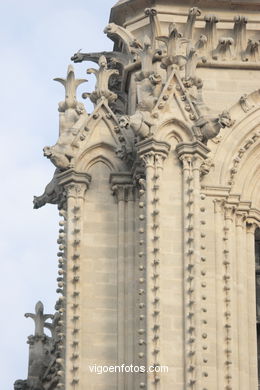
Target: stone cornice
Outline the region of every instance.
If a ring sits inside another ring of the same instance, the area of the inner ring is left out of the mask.
[[[137,149],[137,153],[139,157],[149,153],[160,154],[164,156],[166,158],[168,154],[170,149],[170,145],[166,142],[164,142],[158,141],[153,138],[148,138],[136,144]]]
[[[61,173],[62,174],[57,175],[57,180],[59,184],[59,185],[64,186],[68,184],[74,183],[81,184],[85,184],[87,187],[88,188],[91,181],[91,177],[88,173],[78,172],[77,172],[72,169],[66,171]]]
[[[120,172],[118,173],[112,173],[111,172],[109,181],[112,186],[115,185],[132,185],[133,183],[133,181],[132,174],[127,172]]]
[[[196,142],[186,143],[179,143],[176,147],[176,152],[179,158],[180,158],[185,155],[197,155],[205,159],[207,158],[207,154],[211,151],[206,147],[207,146],[199,141],[194,141]]]

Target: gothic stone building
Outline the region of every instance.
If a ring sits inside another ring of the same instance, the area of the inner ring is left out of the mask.
[[[98,65],[87,72],[96,75],[95,91],[82,94],[93,102],[93,112],[88,112],[76,95],[77,87],[86,80],[75,78],[73,67],[69,66],[66,78],[55,79],[65,87],[65,98],[59,105],[60,126],[57,144],[44,148],[44,154],[57,168],[43,195],[33,199],[36,209],[47,203],[57,204],[61,218],[58,242],[58,298],[55,315],[44,315],[42,302],[36,304],[36,314],[26,314],[35,320],[35,334],[29,337],[29,364],[28,379],[15,381],[15,389],[40,390],[139,390],[256,390],[258,386],[258,339],[260,332],[260,138],[260,0],[121,0],[112,8],[110,22],[104,31],[114,43],[113,52],[77,53],[71,59],[84,68],[84,61],[92,61]],[[154,372],[121,372],[98,375],[90,372],[89,365],[120,365],[155,367]],[[163,366],[168,366],[168,373],[158,370]],[[46,335],[46,328],[51,329],[52,337]]]

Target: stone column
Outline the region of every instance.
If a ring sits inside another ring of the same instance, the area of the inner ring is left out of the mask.
[[[170,146],[163,142],[158,142],[153,139],[149,139],[141,142],[137,145],[138,149],[138,154],[145,165],[146,183],[146,215],[142,217],[146,219],[146,334],[146,356],[147,368],[152,367],[157,368],[160,364],[160,273],[160,183],[161,174],[163,167],[163,160],[167,157]],[[147,380],[146,389],[160,389],[160,374],[155,372],[149,372],[147,375]],[[144,382],[141,386],[145,387]]]
[[[225,380],[225,390],[232,390],[239,387],[238,358],[237,319],[237,290],[236,286],[237,276],[235,234],[235,205],[230,203],[225,203],[225,212],[224,216],[225,220],[224,227],[224,232],[225,243],[223,253],[224,272],[223,274],[225,297],[224,325],[225,331],[225,342],[224,346],[226,355],[224,376]]]
[[[206,223],[202,215],[205,211],[205,207],[201,207],[201,202],[205,196],[201,194],[200,175],[200,169],[203,162],[206,158],[209,151],[206,146],[198,142],[188,143],[183,143],[179,144],[176,149],[177,154],[183,165],[183,256],[184,278],[184,321],[185,375],[185,388],[190,389],[199,389],[204,386],[207,387],[207,380],[208,376],[207,367],[207,337],[208,339],[207,327],[206,286],[206,259],[203,253],[204,247],[202,245],[201,236],[203,234],[203,227]]]
[[[248,330],[248,287],[247,283],[248,275],[248,266],[246,244],[246,213],[237,210],[236,217],[236,252],[237,274],[237,299],[239,303],[238,308],[238,337],[239,343],[238,347],[239,355],[238,359],[239,367],[239,389],[250,389],[249,376],[249,353],[251,353],[248,348],[249,335]]]
[[[248,326],[248,332],[249,336],[248,338],[249,360],[249,372],[250,384],[249,388],[253,390],[258,389],[258,375],[257,346],[256,323],[256,297],[255,264],[255,230],[259,225],[252,219],[248,218],[246,222],[246,247],[247,257],[248,281],[247,279],[248,297],[247,305],[249,314],[248,317],[248,323],[245,325]]]
[[[117,284],[118,288],[117,305],[117,342],[118,348],[117,365],[121,366],[122,364],[129,365],[133,363],[133,360],[129,361],[129,353],[134,341],[132,335],[132,328],[130,334],[128,332],[128,325],[132,320],[134,315],[133,308],[133,302],[131,303],[134,294],[133,287],[129,279],[128,273],[132,274],[134,270],[134,256],[128,259],[128,249],[133,247],[134,244],[128,236],[128,228],[129,218],[133,221],[133,215],[128,215],[128,199],[132,196],[133,188],[132,179],[131,175],[119,174],[112,174],[110,178],[113,194],[115,195],[118,206],[118,212],[117,217],[118,221],[117,226],[118,235],[117,268]],[[123,389],[127,388],[127,381],[131,375],[124,372],[117,372],[117,389]]]
[[[216,350],[217,354],[216,358],[217,380],[217,384],[216,389],[224,389],[226,381],[225,378],[226,346],[226,335],[224,314],[226,311],[226,293],[224,287],[225,283],[224,274],[226,267],[223,253],[226,240],[226,236],[224,228],[224,199],[214,199],[215,227],[215,245],[216,285],[216,331],[217,341]]]
[[[80,309],[82,304],[80,294],[80,263],[82,259],[81,248],[81,240],[84,209],[85,194],[91,180],[91,178],[88,174],[75,172],[72,169],[59,176],[59,185],[63,186],[66,196],[67,221],[66,226],[66,266],[65,270],[66,276],[65,288],[66,292],[65,313],[66,328],[65,341],[65,376],[64,381],[66,390],[81,390],[85,385],[79,382],[80,375],[80,370],[83,369],[80,365],[80,356],[82,356],[80,341],[81,320]]]

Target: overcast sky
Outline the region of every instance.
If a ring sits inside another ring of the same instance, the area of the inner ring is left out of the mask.
[[[97,0],[93,1],[81,0],[43,0],[5,0],[0,1],[1,61],[0,65],[1,73],[1,151],[0,155],[2,168],[1,181],[1,213],[0,236],[1,266],[0,301],[1,311],[0,334],[0,390],[12,390],[15,379],[27,379],[28,353],[27,337],[34,332],[33,320],[24,318],[24,313],[34,311],[35,304],[39,299],[44,303],[46,312],[53,313],[56,297],[58,218],[58,213],[55,206],[48,205],[39,210],[33,210],[32,203],[33,195],[40,195],[53,175],[54,167],[42,154],[42,147],[55,144],[58,134],[58,102],[64,99],[64,91],[61,85],[53,81],[53,77],[65,77],[71,55],[81,48],[85,51],[111,50],[112,44],[102,32],[108,21],[110,9],[116,0]],[[86,69],[91,64],[83,63],[74,66],[77,77],[87,77],[90,81],[79,88],[79,97],[84,91],[93,89],[93,76],[85,76]]]

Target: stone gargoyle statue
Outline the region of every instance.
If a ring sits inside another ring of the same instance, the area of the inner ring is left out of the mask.
[[[27,383],[27,381],[25,380],[16,380],[14,383],[14,390],[28,390]]]
[[[43,206],[48,203],[53,204],[60,204],[65,199],[64,194],[64,192],[62,188],[58,183],[57,177],[62,171],[58,169],[56,169],[53,177],[51,181],[46,186],[43,194],[39,196],[34,196],[33,203],[35,209],[41,208]]]
[[[75,79],[74,68],[70,65],[68,68],[66,79],[60,78],[55,78],[54,80],[59,82],[65,87],[65,100],[59,103],[59,107],[58,110],[60,114],[59,134],[59,138],[57,142],[54,146],[47,146],[43,149],[44,155],[52,161],[55,166],[61,170],[65,170],[72,167],[73,163],[73,158],[75,154],[75,146],[72,145],[74,139],[87,116],[83,103],[79,103],[76,98],[76,90],[79,85],[87,81],[84,79]]]
[[[143,139],[147,138],[152,135],[152,130],[153,122],[150,113],[151,112],[138,110],[134,115],[130,116],[124,115],[126,116],[121,116],[119,119],[119,127],[127,130],[131,127],[134,133],[138,138]]]
[[[144,45],[142,49],[139,49],[139,56],[141,59],[141,64],[142,68],[141,71],[137,73],[135,77],[137,88],[137,109],[135,114],[130,116],[123,116],[119,118],[119,127],[127,129],[132,128],[133,132],[138,138],[143,139],[149,137],[151,135],[151,129],[153,124],[153,120],[151,113],[158,100],[162,90],[162,79],[161,75],[153,70],[153,60],[154,54],[151,45],[151,40],[146,36],[144,40]]]
[[[70,64],[68,68],[66,79],[60,78],[53,79],[59,82],[65,87],[65,100],[59,103],[59,138],[55,145],[51,146],[47,146],[43,148],[44,156],[51,160],[52,162],[57,168],[52,179],[45,189],[44,193],[40,196],[35,196],[33,202],[34,208],[38,209],[47,203],[55,204],[59,204],[63,198],[63,191],[57,182],[57,175],[65,170],[73,167],[73,159],[77,151],[77,145],[72,143],[87,119],[88,115],[85,110],[83,103],[78,102],[76,98],[76,90],[79,85],[87,81],[84,79],[76,79],[73,68]]]
[[[193,127],[194,134],[197,139],[206,145],[208,140],[216,137],[219,133],[222,128],[231,127],[234,123],[228,111],[223,111],[222,113],[217,116],[212,117],[212,115],[203,115],[199,117],[196,121],[194,126]]]

